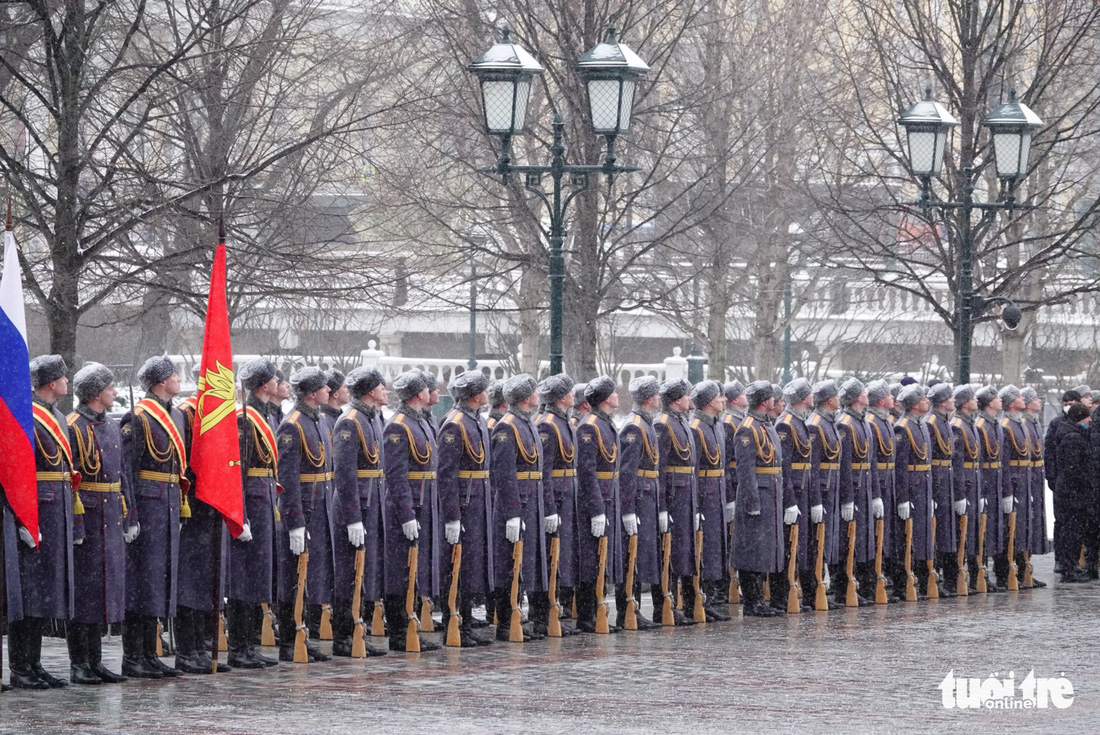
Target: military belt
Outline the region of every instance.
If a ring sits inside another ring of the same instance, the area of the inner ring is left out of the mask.
[[[178,474],[172,474],[146,470],[139,470],[138,475],[138,480],[148,480],[152,481],[179,484],[180,478]]]
[[[300,474],[299,477],[301,483],[315,483],[333,480],[334,472],[328,472],[326,473],[320,473]]]
[[[71,473],[67,472],[57,472],[41,471],[36,473],[36,479],[41,482],[71,481]]]
[[[460,470],[458,473],[458,479],[489,479],[489,470]]]
[[[371,469],[361,469],[357,470],[357,478],[374,479],[383,477],[384,473],[382,469],[378,468]]]
[[[619,475],[619,471],[615,471],[601,472],[598,471],[595,473],[598,480],[612,480],[617,479]]]
[[[755,470],[756,474],[773,475],[777,475],[781,474],[782,468],[780,467],[756,467]]]
[[[868,470],[870,469],[870,462],[863,462],[861,463],[851,463],[851,469],[855,471]]]
[[[718,468],[720,469],[709,469],[699,470],[697,473],[698,477],[702,478],[713,477],[724,477],[724,469]]]
[[[1040,459],[1032,462],[1032,467],[1043,467],[1044,465],[1044,460]]]
[[[82,481],[79,487],[80,491],[85,491],[105,493],[114,493],[121,492],[121,482],[108,483],[100,482]]]
[[[791,468],[792,471],[804,471],[810,469],[810,463],[804,463],[806,462],[798,463],[793,463],[792,461]]]
[[[950,467],[953,460],[947,459],[933,459],[930,464],[935,467]]]
[[[907,470],[913,472],[927,472],[931,470],[931,464],[911,464],[907,466]]]
[[[691,474],[695,472],[694,468],[690,466],[667,466],[666,469],[667,472],[678,474]]]
[[[576,468],[566,468],[564,469],[556,469],[551,471],[551,477],[555,478],[568,477],[572,477],[576,476]]]
[[[423,481],[436,479],[437,475],[436,471],[411,471],[413,472],[408,472],[406,476],[408,480],[418,480]]]
[[[819,468],[823,470],[838,470],[840,465],[836,461],[831,463],[820,463]]]
[[[961,466],[965,469],[974,469],[979,467],[979,463],[975,462],[963,462]]]
[[[635,472],[638,477],[654,479],[657,478],[659,474],[657,470],[640,469]]]
[[[876,466],[878,470],[892,470],[896,467],[894,462],[877,462]]]
[[[1030,467],[1032,463],[1028,460],[1009,460],[1009,467]]]
[[[537,471],[522,471],[516,473],[516,480],[540,480],[542,476],[541,472]]]
[[[984,462],[980,464],[982,469],[997,469],[1001,468],[1001,462]]]
[[[265,478],[274,477],[274,471],[269,468],[249,468],[246,473],[247,477],[258,477]]]

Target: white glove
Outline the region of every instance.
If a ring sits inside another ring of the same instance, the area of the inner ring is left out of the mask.
[[[289,530],[289,544],[291,553],[295,555],[299,555],[305,551],[306,541],[306,529],[304,527]]]
[[[461,521],[459,520],[445,522],[444,530],[446,542],[452,545],[456,545],[459,543],[461,535]]]
[[[553,534],[557,532],[561,522],[560,515],[556,514],[544,517],[544,533],[549,534]]]
[[[735,513],[735,501],[731,501],[726,503],[725,509],[727,518],[732,519]]]
[[[910,516],[911,504],[907,502],[898,504],[897,508],[898,516],[901,520],[908,520]]]
[[[418,538],[418,534],[420,525],[417,520],[414,519],[401,524],[402,531],[408,541],[416,541]]]
[[[19,527],[18,534],[21,540],[30,548],[34,548],[36,544],[28,529],[24,527]],[[39,533],[39,541],[41,540],[41,536]]]
[[[983,497],[979,499],[979,513],[985,513],[986,505],[986,499]]]
[[[701,513],[696,513],[694,520],[694,530],[697,531],[701,530],[703,521],[705,520],[705,516]]]
[[[591,518],[591,532],[594,537],[602,537],[604,534],[606,526],[606,514],[601,514]]]
[[[521,531],[521,517],[514,517],[507,520],[506,523],[505,534],[508,541],[514,544],[520,539]]]
[[[353,546],[358,548],[364,545],[365,541],[365,531],[364,524],[361,521],[347,525],[347,530],[348,542]]]
[[[1002,512],[1005,514],[1009,514],[1013,511],[1014,503],[1014,496],[1012,495],[1002,497]]]
[[[658,516],[660,533],[667,533],[669,525],[669,515],[667,511],[661,511]]]
[[[140,531],[140,524],[135,524],[128,527],[124,532],[124,540],[126,544],[129,544],[138,538]]]
[[[875,519],[879,519],[884,517],[884,504],[882,498],[876,498],[872,500],[872,514]]]
[[[814,525],[823,522],[824,508],[822,504],[818,504],[810,507],[811,521]]]
[[[843,521],[848,522],[852,521],[854,518],[855,506],[854,502],[841,504],[841,517]]]
[[[73,541],[74,546],[78,546],[82,544],[84,540],[82,537],[81,539],[77,539]]]
[[[627,514],[622,517],[623,528],[627,536],[635,536],[638,532],[638,518],[636,514]]]
[[[243,527],[241,534],[236,538],[237,541],[244,542],[248,542],[252,541],[252,535],[250,529],[250,525],[247,521]]]
[[[967,508],[967,499],[962,499],[954,502],[954,509],[957,516],[962,516],[966,514]]]
[[[793,505],[785,508],[783,520],[784,525],[794,525],[797,521],[800,511],[797,505]]]
[[[933,502],[933,513],[935,513],[938,509],[938,503],[934,501]]]

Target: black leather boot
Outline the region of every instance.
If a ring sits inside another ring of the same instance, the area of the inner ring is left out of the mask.
[[[158,636],[158,619],[154,617],[143,617],[143,649],[146,662],[161,672],[164,677],[171,678],[182,676],[183,672],[176,668],[166,665],[156,654],[156,643]]]
[[[92,670],[100,679],[103,683],[112,684],[125,682],[127,678],[106,668],[102,661],[102,639],[100,626],[96,625],[85,626],[85,643],[88,653],[88,661]]]
[[[155,667],[146,659],[145,650],[145,620],[142,616],[127,612],[125,618],[122,635],[123,641],[123,651],[122,674],[131,678],[158,679],[165,678],[159,667]],[[155,621],[154,623],[154,637],[155,635]]]
[[[33,653],[33,620],[25,619],[21,621],[9,623],[9,667],[11,687],[17,689],[41,690],[50,689],[49,684],[38,676],[32,665]]]
[[[87,626],[77,623],[69,622],[66,627],[66,635],[70,661],[70,678],[73,684],[92,685],[99,685],[104,683],[91,667],[87,638],[88,633]]]

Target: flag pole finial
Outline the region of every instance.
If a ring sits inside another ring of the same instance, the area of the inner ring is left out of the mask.
[[[10,195],[7,199],[7,207],[6,214],[5,227],[6,231],[12,231],[13,227],[12,202],[12,198]]]
[[[219,216],[218,221],[218,232],[219,244],[225,244],[226,235],[225,234],[224,220],[223,217]]]

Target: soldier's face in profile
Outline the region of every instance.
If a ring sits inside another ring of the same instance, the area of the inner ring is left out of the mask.
[[[952,412],[955,408],[955,402],[953,397],[948,399],[941,404],[941,409],[945,412]]]
[[[169,396],[174,397],[180,393],[181,379],[177,372],[161,383],[162,388]]]
[[[290,392],[290,386],[289,382],[284,380],[279,382],[276,397],[281,400],[289,398]]]
[[[558,410],[567,411],[573,407],[576,399],[575,395],[572,391],[568,391],[557,403]]]
[[[347,402],[350,394],[350,391],[346,384],[342,384],[336,391],[330,394],[330,398],[337,401],[342,404]]]
[[[1030,402],[1027,406],[1027,410],[1032,413],[1040,413],[1042,406],[1042,400],[1037,397]]]
[[[922,397],[916,406],[917,411],[921,414],[927,413],[930,409],[930,400],[926,397]]]
[[[991,401],[988,405],[989,410],[993,412],[998,412],[1002,410],[1002,399],[998,396]]]
[[[685,412],[690,407],[690,398],[687,394],[670,403],[670,408],[679,413]]]
[[[970,399],[963,404],[961,408],[966,412],[974,412],[977,408],[977,398],[975,397]]]
[[[606,400],[607,406],[613,409],[619,407],[619,397],[617,391],[613,391]]]
[[[366,395],[367,397],[380,405],[382,405],[386,403],[388,399],[388,392],[384,383],[381,383]]]
[[[488,404],[488,391],[486,389],[472,399],[471,406],[476,409],[479,409]]]
[[[278,376],[273,376],[270,380],[265,383],[262,391],[266,397],[273,397],[277,395],[279,384]]]

